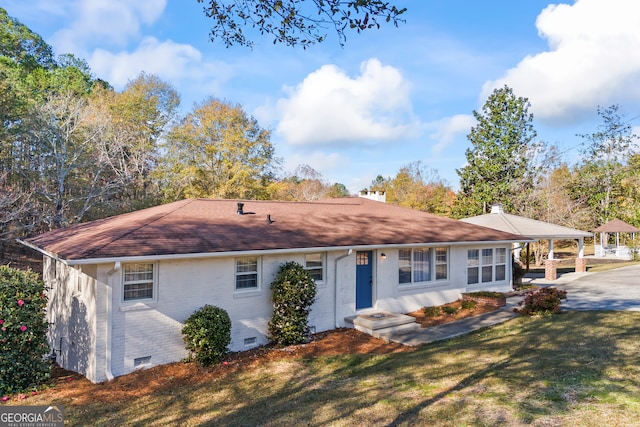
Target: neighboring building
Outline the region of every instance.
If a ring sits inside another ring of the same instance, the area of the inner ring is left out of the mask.
[[[182,322],[204,304],[218,305],[229,313],[232,323],[230,351],[240,351],[267,343],[267,325],[272,313],[269,286],[281,264],[293,260],[305,266],[317,280],[318,292],[308,323],[318,332],[346,326],[345,317],[382,310],[405,314],[425,306],[438,305],[458,299],[462,292],[481,290],[508,291],[511,287],[511,246],[520,236],[362,198],[345,198],[311,202],[292,202],[191,199],[48,232],[21,242],[44,254],[43,277],[49,289],[48,320],[51,324],[49,341],[61,366],[80,373],[96,383],[143,368],[180,360],[187,355],[181,334]]]

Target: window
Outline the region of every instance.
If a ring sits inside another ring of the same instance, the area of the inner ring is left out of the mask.
[[[235,289],[237,290],[258,289],[258,257],[243,257],[236,259],[236,280]]]
[[[506,280],[506,262],[507,258],[506,253],[506,248],[497,248],[495,258],[496,256],[495,263],[496,263],[495,270],[495,281]]]
[[[126,301],[148,299],[154,299],[154,272],[155,268],[153,263],[138,263],[136,264],[125,264],[123,267],[123,300]]]
[[[479,282],[479,264],[480,266],[479,257],[479,249],[469,249],[467,256],[467,272],[468,284],[474,284]]]
[[[322,253],[316,253],[312,254],[305,254],[305,269],[311,273],[311,275],[316,282],[322,282],[324,279],[324,264],[323,259],[324,257]]]
[[[411,253],[412,253],[411,249],[401,249],[399,252],[399,283],[402,284],[407,283],[411,283]]]
[[[506,248],[485,248],[481,249],[469,249],[467,253],[467,284],[487,283],[506,280],[506,268],[507,252]]]
[[[482,249],[482,282],[484,283],[493,281],[493,249]]]
[[[446,248],[415,248],[413,249],[403,249],[399,250],[399,263],[398,265],[399,283],[404,284],[428,282],[436,280],[446,280],[448,272],[448,253]]]
[[[448,277],[448,263],[447,248],[435,248],[435,268],[436,280],[446,280]]]

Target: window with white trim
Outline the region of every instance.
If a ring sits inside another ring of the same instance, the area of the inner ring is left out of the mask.
[[[411,248],[409,249],[400,249],[399,253],[398,276],[400,284],[407,284],[428,282],[446,280],[448,277],[448,252],[447,248]]]
[[[242,257],[240,258],[236,258],[235,263],[235,290],[247,290],[258,289],[258,257]]]
[[[506,279],[506,270],[507,254],[506,248],[495,248],[495,281],[501,281]]]
[[[324,253],[313,253],[311,254],[305,254],[305,264],[304,268],[309,272],[316,282],[320,282],[324,281]]]
[[[134,264],[123,264],[123,301],[146,300],[154,298],[155,280],[155,263],[136,263]]]
[[[507,252],[506,248],[483,248],[481,249],[468,249],[467,254],[467,284],[472,285],[482,283],[487,283],[506,280],[506,272]]]

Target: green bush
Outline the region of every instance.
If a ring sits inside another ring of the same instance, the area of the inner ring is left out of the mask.
[[[43,359],[49,351],[46,337],[48,326],[45,318],[46,298],[44,285],[35,272],[12,269],[6,266],[0,266],[0,395],[12,394],[33,389],[50,377],[50,364]]]
[[[440,307],[436,306],[431,306],[427,307],[423,307],[423,311],[425,316],[428,317],[436,317],[440,315],[441,311]]]
[[[308,316],[317,292],[316,284],[311,274],[296,262],[287,262],[280,267],[271,287],[273,307],[273,315],[268,325],[269,338],[273,343],[281,345],[289,345],[302,343],[308,341],[310,334],[310,329],[308,325]]]
[[[548,287],[533,290],[525,292],[525,299],[519,303],[521,308],[514,309],[514,311],[522,314],[531,316],[536,315],[549,315],[560,312],[561,300],[566,299],[566,291]]]
[[[202,365],[206,366],[220,362],[227,352],[227,348],[231,340],[231,321],[228,314],[224,309],[210,305],[206,305],[193,313],[185,322],[182,330],[183,338],[186,344],[186,348],[192,353],[192,358]]]
[[[443,313],[447,315],[452,315],[456,313],[457,313],[458,309],[456,307],[448,306],[443,306],[442,309]]]
[[[475,309],[476,305],[477,305],[476,301],[470,300],[462,300],[461,303],[461,308],[464,310],[471,310]]]

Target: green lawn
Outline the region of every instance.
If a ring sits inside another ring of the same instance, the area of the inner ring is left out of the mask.
[[[67,425],[152,425],[281,426],[296,425],[319,426],[393,426],[416,425],[445,426],[493,426],[497,425],[572,426],[637,425],[640,415],[640,312],[568,312],[549,318],[517,318],[504,324],[463,337],[422,347],[415,352],[386,355],[351,355],[273,362],[213,380],[170,389],[111,404],[78,405],[71,401],[46,402],[65,405]],[[27,404],[45,404],[30,400]]]

